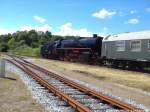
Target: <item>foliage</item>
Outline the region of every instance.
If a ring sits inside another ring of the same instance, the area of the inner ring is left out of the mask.
[[[3,52],[7,52],[7,51],[9,48],[7,44],[3,42],[3,43],[0,44],[0,51]]]
[[[40,48],[33,48],[26,45],[22,45],[24,46],[18,47],[15,49],[13,51],[14,54],[22,55],[26,56],[30,56],[39,57],[40,55]]]
[[[47,42],[53,41],[65,38],[70,39],[76,38],[73,36],[67,36],[65,37],[56,35],[52,35],[51,32],[47,31],[46,32],[38,31],[38,32],[34,30],[29,30],[31,31],[18,31],[12,34],[2,35],[0,35],[0,52],[12,52],[18,54],[34,56],[40,56],[40,49],[41,45],[42,45]]]
[[[8,42],[8,45],[10,49],[12,49],[16,47],[16,45],[15,38],[11,38]]]

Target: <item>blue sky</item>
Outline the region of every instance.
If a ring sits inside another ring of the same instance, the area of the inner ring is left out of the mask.
[[[129,32],[145,30],[150,30],[150,0],[112,0],[114,1],[106,0],[0,0],[0,34],[11,33],[18,30],[28,30],[33,29],[40,30],[44,31],[49,30],[54,34],[63,35],[70,35],[89,36],[93,33],[97,33],[101,35],[115,34],[125,32]]]

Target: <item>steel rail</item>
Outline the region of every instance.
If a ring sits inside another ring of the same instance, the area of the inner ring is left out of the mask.
[[[48,89],[48,90],[52,92],[63,100],[65,101],[71,106],[80,112],[91,112],[91,111],[90,109],[86,107],[82,104],[78,102],[66,94],[59,90],[49,83],[43,79],[39,76],[38,75],[38,74],[34,72],[24,65],[22,64],[24,63],[16,62],[20,64],[20,65],[17,64],[13,61],[6,59],[7,61],[15,65],[29,75],[43,86]]]
[[[67,84],[68,85],[69,85],[85,93],[98,98],[103,101],[106,102],[111,105],[120,109],[127,110],[125,111],[130,111],[135,112],[133,111],[143,112],[143,110],[135,107],[131,105],[116,99],[110,97],[101,93],[91,89],[82,85],[76,83],[68,79],[63,77],[58,74],[56,74],[43,68],[36,65],[32,63],[22,59],[25,63],[23,63],[33,68],[41,71],[61,81]]]

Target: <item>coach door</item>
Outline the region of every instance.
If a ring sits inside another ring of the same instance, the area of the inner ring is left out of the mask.
[[[107,44],[105,42],[104,47],[104,55],[107,56]]]

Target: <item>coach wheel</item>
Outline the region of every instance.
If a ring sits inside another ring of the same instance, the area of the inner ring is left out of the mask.
[[[136,68],[137,65],[133,62],[129,62],[128,67],[130,70],[136,70],[137,66]]]
[[[120,68],[122,69],[126,69],[126,62],[125,61],[121,61],[120,64]]]
[[[119,64],[119,62],[115,61],[113,61],[111,66],[114,68],[118,68]]]

